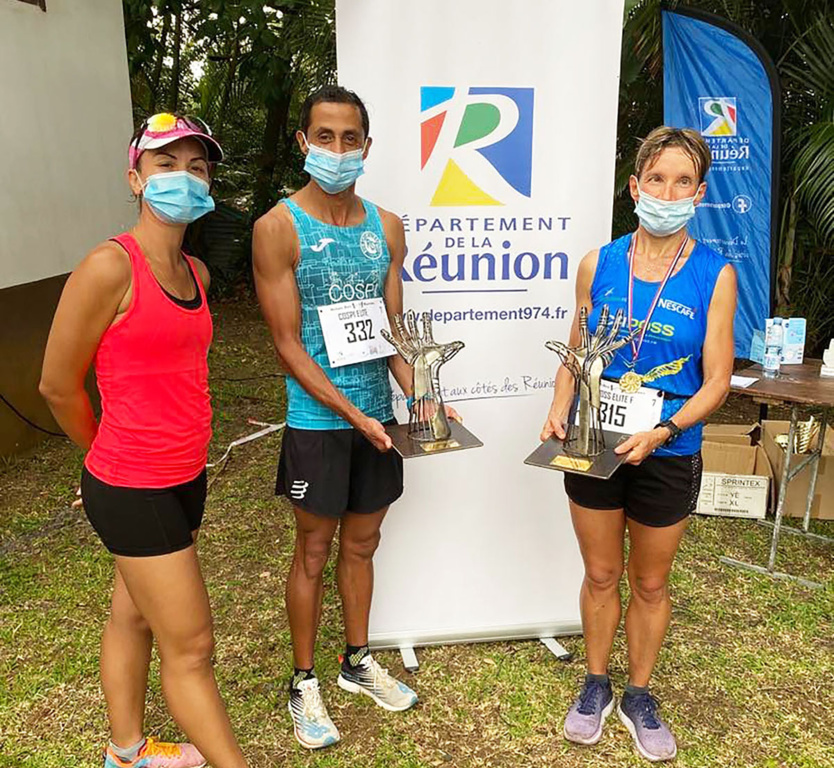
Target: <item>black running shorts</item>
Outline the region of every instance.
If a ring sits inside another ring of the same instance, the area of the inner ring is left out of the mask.
[[[655,527],[666,527],[680,522],[695,510],[699,494],[702,471],[701,453],[685,456],[650,456],[638,465],[623,464],[609,480],[603,480],[565,472],[564,482],[567,495],[574,503],[587,508],[601,510],[624,509],[626,516],[644,525]]]
[[[403,491],[403,465],[401,456],[393,449],[381,453],[356,429],[308,430],[287,427],[284,432],[277,473],[276,494],[286,496],[294,506],[315,514],[330,517],[341,517],[347,512],[364,514],[375,512],[389,505],[401,496]]]
[[[195,479],[180,485],[164,488],[135,488],[110,485],[98,479],[84,467],[81,480],[81,493],[86,514],[91,524],[109,551],[115,555],[135,557],[164,555],[184,549],[192,544],[192,532],[200,527],[203,516],[207,490],[206,470],[202,471]]]

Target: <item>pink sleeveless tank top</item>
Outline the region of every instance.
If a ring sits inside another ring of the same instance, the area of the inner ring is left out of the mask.
[[[127,232],[113,239],[128,252],[132,269],[132,295],[128,309],[120,320],[104,332],[95,356],[95,367],[102,408],[99,429],[85,460],[86,467],[95,477],[111,485],[142,488],[162,488],[182,484],[195,478],[205,467],[211,432],[211,417],[207,357],[212,337],[212,322],[202,282],[196,275],[191,257],[185,256],[202,298],[200,307],[195,309],[181,308],[167,296],[155,278],[135,238]]]

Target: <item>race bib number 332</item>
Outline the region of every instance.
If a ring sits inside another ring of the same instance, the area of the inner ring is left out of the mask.
[[[382,336],[379,330],[384,329],[390,332],[390,326],[383,299],[376,298],[326,305],[317,307],[330,366],[334,368],[389,356],[395,353],[395,349]]]

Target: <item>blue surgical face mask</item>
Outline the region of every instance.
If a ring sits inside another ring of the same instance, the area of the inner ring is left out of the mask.
[[[635,212],[644,228],[651,234],[658,237],[665,237],[680,231],[692,218],[695,214],[694,197],[672,201],[666,201],[655,198],[638,188],[640,197],[635,205]]]
[[[148,177],[143,186],[143,199],[159,219],[168,224],[188,224],[215,209],[215,204],[210,194],[209,184],[204,180],[186,171],[175,171],[155,174]]]
[[[365,147],[341,154],[333,152],[313,144],[308,143],[305,136],[304,140],[308,150],[306,157],[304,169],[327,194],[336,194],[343,191],[349,187],[364,173],[363,158]]]

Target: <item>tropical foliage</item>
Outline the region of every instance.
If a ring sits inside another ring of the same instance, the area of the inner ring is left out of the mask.
[[[137,121],[161,108],[189,112],[206,119],[222,141],[228,157],[216,181],[216,197],[244,212],[248,222],[302,182],[301,158],[292,139],[302,99],[314,86],[335,80],[335,0],[123,0],[135,117]],[[782,160],[780,174],[779,268],[777,294],[780,311],[808,317],[811,347],[834,335],[834,180],[834,20],[828,0],[699,0],[687,4],[725,17],[757,37],[777,65],[782,83]],[[639,138],[662,121],[662,56],[660,14],[661,0],[625,0],[614,227],[617,234],[635,225],[627,185]],[[676,0],[668,1],[671,8],[682,4]]]
[[[834,335],[834,122],[834,15],[827,0],[701,0],[692,3],[666,2],[667,7],[688,6],[715,13],[741,26],[760,41],[778,67],[782,88],[782,151],[779,177],[780,205],[778,256],[777,308],[780,313],[808,317],[808,350],[819,349]],[[637,139],[662,122],[662,57],[660,19],[661,0],[626,0],[618,136],[617,195],[615,202],[615,230],[624,231],[633,225],[632,205],[625,186],[633,165]]]
[[[134,112],[137,120],[162,109],[196,114],[210,124],[226,150],[227,158],[215,182],[218,197],[256,215],[269,208],[285,190],[301,183],[298,158],[293,158],[293,136],[299,105],[310,89],[335,78],[334,0],[124,0],[125,17]]]

